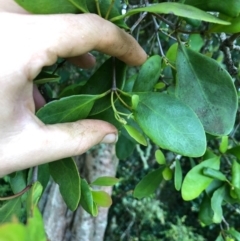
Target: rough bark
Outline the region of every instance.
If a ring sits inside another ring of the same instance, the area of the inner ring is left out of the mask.
[[[108,208],[99,208],[99,215],[95,218],[91,216],[80,207],[75,212],[71,212],[66,206],[59,192],[58,185],[52,182],[48,186],[40,203],[40,207],[42,211],[45,225],[45,229],[50,241],[102,241],[104,237],[104,234],[107,223]],[[118,161],[115,155],[115,149],[113,145],[101,144],[82,156],[76,157],[76,162],[82,177],[86,179],[90,182],[101,176],[115,176]],[[108,187],[100,188],[111,194],[112,189]]]

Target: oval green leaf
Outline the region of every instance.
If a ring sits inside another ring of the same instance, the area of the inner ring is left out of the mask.
[[[200,205],[200,209],[198,215],[199,220],[206,225],[209,225],[213,223],[212,218],[213,220],[213,211],[211,207],[211,200],[209,196],[205,193],[204,192],[204,196],[202,200]]]
[[[86,212],[87,212],[93,216],[96,216],[98,212],[95,204],[93,200],[92,192],[86,180],[85,179],[81,179],[81,195],[80,204]]]
[[[222,181],[227,181],[227,179],[225,175],[221,172],[218,170],[212,168],[206,167],[204,168],[203,169],[203,173],[204,175],[209,177],[215,179]]]
[[[135,109],[136,109],[139,102],[139,96],[137,95],[132,95],[131,99],[132,103],[132,108]]]
[[[215,157],[204,161],[192,168],[187,174],[184,179],[182,186],[181,192],[182,194],[182,198],[187,201],[192,200],[198,197],[209,185],[214,179],[210,177],[203,175],[202,171],[204,167],[207,167],[219,170],[220,166],[220,159],[219,157]]]
[[[222,136],[221,141],[219,148],[219,149],[221,153],[225,153],[227,151],[228,147],[228,136]]]
[[[123,62],[117,59],[113,59],[113,57],[105,61],[94,73],[80,90],[79,94],[83,94],[98,95],[112,89],[113,85],[113,76],[115,76],[116,80],[116,87],[120,89],[124,88],[126,73],[127,65]],[[105,97],[96,101],[89,115],[95,115],[102,112],[107,109],[111,106],[111,102],[110,95],[109,96],[105,96]],[[115,75],[114,73],[113,71],[115,71]]]
[[[177,158],[175,165],[174,181],[175,189],[178,191],[180,191],[182,184],[182,180],[183,178],[182,173],[182,169],[180,163],[180,162]]]
[[[221,67],[218,62],[181,45],[179,45],[176,64],[177,72],[176,96],[193,109],[201,121],[205,129],[205,131],[213,135],[228,135],[234,126],[238,103],[236,90],[231,77],[226,70]]]
[[[65,202],[69,208],[70,210],[75,211],[78,206],[80,200],[81,192],[81,180],[79,174],[78,169],[73,159],[71,158],[66,158],[61,160],[49,163],[49,167],[50,173],[54,180],[59,186],[61,194]]]
[[[72,96],[63,98],[59,100],[53,101],[47,104],[38,111],[36,115],[41,120],[46,124],[51,124],[69,122],[73,122],[87,117],[91,110],[95,101],[96,100],[102,96],[100,95],[75,95],[77,96]]]
[[[233,156],[237,157],[238,160],[240,160],[240,146],[236,146],[232,148],[227,150],[227,153],[230,154],[235,155]]]
[[[162,151],[158,149],[157,151],[156,149],[155,156],[155,157],[157,161],[160,165],[165,165],[166,164],[166,160],[164,155]]]
[[[226,188],[224,184],[223,186],[219,188],[214,192],[212,197],[211,200],[211,206],[214,213],[213,218],[213,223],[221,223],[223,216],[222,203],[224,199],[226,191]]]
[[[103,207],[110,207],[112,204],[112,200],[109,194],[104,191],[97,191],[93,190],[92,192],[93,200],[98,206]]]
[[[13,216],[18,217],[20,217],[22,213],[21,206],[21,196],[16,198],[15,198],[9,201],[5,202],[5,204],[1,206],[0,211],[0,223],[10,222],[13,217]]]
[[[173,175],[173,172],[169,167],[165,167],[162,173],[162,175],[164,179],[164,180],[168,181],[172,179]]]
[[[238,199],[240,200],[240,164],[235,160],[233,160],[232,167],[232,172],[231,170],[232,178],[231,182],[233,186],[233,188],[230,193],[233,198]]]
[[[91,183],[91,185],[102,186],[112,186],[119,182],[120,180],[117,178],[109,176],[103,176],[101,177],[100,177],[95,180]]]
[[[37,241],[45,241],[47,240],[44,227],[43,219],[41,214],[37,207],[35,206],[32,211],[32,214],[30,218],[28,218],[27,223],[26,230],[27,228],[27,233],[28,241],[32,240]],[[22,241],[24,240],[20,240],[18,241]]]
[[[111,19],[111,21],[115,21],[135,14],[143,12],[157,13],[162,14],[173,14],[180,17],[186,17],[191,19],[195,19],[203,21],[221,24],[226,25],[230,24],[230,23],[217,18],[212,15],[205,12],[199,9],[189,5],[179,3],[167,2],[163,2],[165,3],[161,3],[142,8],[139,8],[133,9],[129,11],[124,15]]]
[[[27,211],[28,217],[32,217],[34,210],[35,207],[37,207],[38,203],[43,191],[43,188],[40,182],[35,182],[29,191],[27,197]]]
[[[59,82],[61,77],[57,75],[53,74],[43,71],[41,71],[39,75],[34,79],[34,83],[38,85],[39,84],[51,83],[55,82]]]
[[[221,1],[217,0],[185,0],[185,2],[183,3],[194,6],[205,11],[211,11],[223,13],[229,16],[235,17],[239,15],[240,11],[240,1],[236,0]]]
[[[80,12],[78,8],[71,3],[70,1],[66,0],[54,0],[50,1],[46,0],[35,0],[34,2],[30,0],[15,0],[19,5],[28,11],[32,13],[39,14],[45,14],[64,13],[78,13]],[[86,0],[82,1],[85,2],[85,1]]]
[[[140,144],[145,145],[143,146],[147,146],[147,142],[144,136],[135,128],[129,125],[124,125],[124,127],[130,136]]]
[[[159,55],[155,55],[151,57],[142,65],[136,80],[133,87],[133,92],[143,92],[152,91],[160,76],[161,72],[161,62],[162,60],[160,56]]]
[[[162,148],[178,153],[185,156],[197,157],[203,155],[206,149],[206,139],[204,130],[201,123],[194,112],[189,107],[173,96],[160,93],[138,93],[140,99],[136,110],[133,111],[136,122],[138,123],[144,133],[156,144]]]
[[[232,24],[228,25],[225,25],[227,26],[217,24],[213,24],[208,31],[208,32],[213,33],[218,33],[222,32],[229,33],[236,33],[240,32],[240,16],[236,17],[230,17],[222,15],[219,16],[224,19],[225,19]]]
[[[164,167],[160,167],[160,168],[147,174],[137,185],[134,190],[133,195],[136,198],[140,199],[146,197],[147,197],[155,192],[155,191],[159,186],[162,180],[162,174]]]
[[[27,240],[28,234],[26,229],[23,224],[19,223],[6,223],[8,224],[1,225],[0,228],[0,240],[3,241],[23,241]]]
[[[119,160],[124,160],[128,158],[133,152],[136,146],[136,143],[131,140],[122,134],[121,134],[118,139],[118,142],[116,144],[116,154]]]

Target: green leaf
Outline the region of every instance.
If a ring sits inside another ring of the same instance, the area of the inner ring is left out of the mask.
[[[165,88],[166,86],[166,84],[162,82],[158,82],[154,87],[154,89],[159,90],[161,90]]]
[[[116,144],[116,154],[119,160],[124,160],[130,156],[133,152],[136,146],[136,144],[128,138],[121,134],[118,139],[118,142]]]
[[[41,184],[43,188],[44,191],[50,179],[49,166],[48,164],[42,164],[44,165],[39,165],[38,168],[38,180]]]
[[[82,119],[86,118],[90,112],[92,108],[94,103],[97,99],[103,97],[100,95],[75,95],[77,96],[72,96],[63,98],[59,100],[53,101],[47,104],[38,111],[36,115],[37,115],[39,119],[43,121],[46,124],[51,124],[69,122],[73,122]]]
[[[207,194],[205,193],[201,203],[200,205],[200,209],[198,215],[199,220],[206,225],[209,225],[213,223],[212,218],[213,220],[213,211],[211,207],[211,200]]]
[[[213,135],[227,135],[232,130],[235,120],[237,108],[237,94],[231,77],[226,70],[225,70],[214,60],[181,45],[179,46],[176,65],[177,69],[177,77],[176,96],[187,104],[195,111],[202,123],[205,129],[205,131]]]
[[[221,24],[226,25],[230,24],[229,23],[220,19],[217,18],[212,15],[192,6],[179,3],[165,2],[164,3],[160,3],[155,5],[147,6],[149,7],[137,8],[133,9],[129,11],[124,15],[111,19],[112,22],[132,15],[143,12],[157,13],[162,14],[173,14],[180,17],[186,17],[191,19],[195,19],[203,21]]]
[[[236,17],[230,17],[222,15],[220,15],[221,18],[226,20],[232,24],[225,26],[217,24],[213,24],[208,31],[210,33],[218,33],[222,32],[229,33],[236,33],[240,32],[240,16]]]
[[[21,210],[21,196],[16,198],[15,198],[9,201],[5,202],[5,204],[1,206],[0,211],[0,223],[4,223],[10,221],[14,217],[12,216],[18,217],[20,216]],[[0,241],[1,241],[1,233],[0,235]]]
[[[236,157],[238,157],[236,158],[240,160],[240,146],[236,146],[236,147],[231,148],[227,150],[227,153],[230,154],[234,155]]]
[[[235,160],[233,160],[232,167],[232,183],[234,187],[240,188],[240,164]]]
[[[190,156],[194,157],[201,156],[204,154],[206,147],[206,137],[202,125],[194,112],[187,106],[175,97],[160,93],[138,93],[140,99],[136,110],[133,110],[135,119],[145,134],[156,144],[163,148],[180,154],[186,156]]]
[[[95,180],[91,183],[91,185],[104,186],[112,186],[119,182],[119,179],[114,177],[108,176],[103,176],[101,177],[100,177]]]
[[[147,142],[145,138],[137,129],[132,126],[128,125],[124,125],[123,127],[124,127],[130,136],[140,144],[146,146],[147,146]]]
[[[230,235],[234,238],[237,240],[235,241],[240,241],[240,232],[237,231],[233,228],[228,229],[230,230],[226,230],[226,233]]]
[[[98,1],[101,14],[102,17],[106,19],[110,19],[118,16],[121,15],[120,11],[122,8],[121,1],[119,0],[110,1],[108,0],[100,0],[102,1]],[[94,13],[98,13],[96,5],[96,0],[87,0],[87,5],[89,10]],[[115,24],[122,28],[129,29],[123,20],[118,20],[120,21],[116,21]],[[108,17],[106,17],[106,16],[109,11],[109,9],[111,10]],[[112,2],[114,4],[111,6]],[[112,7],[111,9],[109,8]]]
[[[59,82],[59,81],[61,77],[57,75],[53,74],[43,71],[34,79],[34,83],[37,84],[43,84],[51,82],[51,83],[54,82]]]
[[[165,167],[162,173],[162,175],[164,179],[164,180],[168,181],[172,179],[173,174],[172,170],[168,167]]]
[[[196,7],[205,11],[211,11],[223,13],[230,16],[235,17],[239,15],[240,11],[240,1],[238,0],[218,1],[220,0],[185,0],[185,4],[191,5]]]
[[[98,214],[98,207],[96,203],[94,201],[93,203],[93,211],[92,216],[96,217]]]
[[[240,164],[235,160],[233,160],[232,167],[232,180],[231,182],[234,188],[232,189],[230,193],[233,198],[235,198],[240,199]]]
[[[211,200],[211,206],[214,213],[213,220],[214,223],[220,223],[222,221],[223,215],[222,208],[222,204],[225,194],[226,190],[225,185],[221,187],[214,192],[212,197]]]
[[[161,62],[162,60],[160,56],[159,55],[155,55],[151,57],[142,65],[136,80],[133,87],[133,92],[145,92],[152,91],[160,76],[161,72]]]
[[[203,173],[204,175],[214,179],[217,179],[221,181],[226,181],[227,179],[225,175],[221,172],[215,169],[207,167],[206,167],[204,168],[203,169]]]
[[[182,198],[187,201],[192,200],[198,197],[209,185],[213,180],[213,178],[203,175],[202,171],[204,167],[207,167],[219,170],[220,166],[220,161],[219,157],[215,157],[204,161],[192,168],[187,174],[184,179],[181,192],[182,192]]]
[[[136,80],[138,76],[138,74],[135,74],[133,75],[128,79],[125,81],[125,84],[122,90],[125,92],[132,92],[133,87]]]
[[[134,190],[133,195],[136,198],[140,199],[146,197],[147,197],[155,192],[155,191],[159,186],[162,180],[162,174],[164,167],[161,167],[156,170],[149,173],[138,183]]]
[[[222,236],[221,234],[221,232],[215,241],[225,241]]]
[[[225,153],[227,151],[228,147],[228,136],[222,136],[220,145],[219,149],[221,153]]]
[[[163,65],[164,67],[169,65],[170,64],[174,66],[175,66],[176,59],[177,55],[178,43],[175,43],[170,46],[170,47],[167,51],[166,55],[166,59],[164,59]]]
[[[204,46],[205,42],[202,35],[200,34],[191,34],[188,41],[189,47],[193,50],[197,52],[200,52],[202,47]]]
[[[113,108],[109,108],[105,110],[104,111],[94,115],[88,116],[88,119],[97,119],[106,121],[110,123],[115,126],[118,130],[122,129],[123,124],[122,124],[118,121],[116,119],[114,115],[114,113],[112,109]]]
[[[116,82],[117,88],[122,89],[125,83],[126,69],[127,67],[125,63],[117,59],[113,59],[113,57],[105,61],[100,67],[90,78],[85,85],[81,88],[81,92],[79,93],[86,94],[96,95],[101,94],[111,89],[112,89],[113,83],[113,74],[116,78]],[[90,113],[90,115],[95,115],[105,110],[111,106],[110,96],[107,96],[102,99],[96,101]],[[114,68],[115,70],[115,75],[114,72]]]
[[[11,175],[9,180],[11,187],[12,190],[14,194],[18,193],[24,189],[27,185],[27,172],[26,170],[24,171],[20,171],[16,172],[14,176],[12,175]]]
[[[180,162],[177,158],[175,166],[174,181],[175,189],[178,191],[180,191],[182,184],[182,180],[183,178],[182,173],[182,169],[180,163]]]
[[[19,223],[9,223],[0,226],[0,241],[26,241],[27,239],[27,231],[23,224]]]
[[[69,208],[73,211],[77,209],[80,200],[81,192],[81,180],[79,174],[78,169],[75,163],[72,158],[66,158],[59,161],[57,161],[49,163],[49,167],[50,173],[56,183],[59,184],[60,191],[63,198]]]
[[[41,196],[43,191],[43,187],[42,187],[41,183],[37,182],[35,182],[31,188],[28,193],[27,200],[27,209],[28,217],[32,217],[33,216],[34,208],[36,207]]]
[[[58,96],[58,98],[69,97],[67,96],[75,95],[79,95],[77,94],[81,93],[82,86],[83,87],[86,83],[88,81],[81,81],[81,82],[76,84],[72,84],[63,89]]]
[[[45,14],[64,13],[79,13],[79,9],[67,0],[54,0],[50,1],[46,0],[35,0],[34,2],[31,0],[15,0],[19,5],[28,11],[32,13],[39,14]]]
[[[157,161],[160,165],[165,165],[166,164],[166,160],[164,155],[162,151],[158,149],[157,151],[156,149],[155,156],[155,157]]]
[[[139,102],[139,96],[137,95],[132,95],[131,102],[132,100],[132,108],[135,109],[136,109]]]
[[[78,9],[80,10],[78,11],[85,13],[89,12],[87,5],[87,1],[90,1],[88,0],[67,0],[70,2]]]
[[[98,206],[103,207],[110,207],[112,204],[112,200],[109,194],[104,191],[97,191],[93,190],[92,192],[93,200]]]
[[[94,205],[94,203],[91,189],[90,189],[88,184],[86,180],[85,179],[81,179],[81,195],[80,204],[83,208],[86,211],[90,214],[94,216],[96,216],[97,213],[96,208]]]
[[[27,223],[27,228],[26,226],[27,233],[27,237],[26,241],[46,241],[47,239],[44,228],[44,225],[42,217],[40,212],[36,206],[33,210],[32,217],[28,218]],[[19,241],[21,241],[20,239]]]
[[[86,83],[81,90],[82,95],[83,94],[89,94],[94,95],[101,94],[111,89],[113,84],[114,69],[115,69],[116,79],[117,88],[122,89],[125,83],[126,68],[127,68],[126,64],[123,62],[113,57],[111,57],[104,62],[94,73],[89,79]]]

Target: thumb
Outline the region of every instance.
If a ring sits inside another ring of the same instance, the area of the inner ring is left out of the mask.
[[[47,159],[50,157],[49,161],[55,160],[71,156],[79,155],[85,152],[90,148],[95,145],[99,143],[115,143],[117,140],[117,132],[116,128],[112,125],[106,122],[99,120],[80,120],[80,121],[69,123],[50,125],[46,126],[47,130],[46,135],[43,139],[47,140],[47,145],[45,147],[48,151],[42,159]]]
[[[76,122],[50,125],[41,125],[36,128],[36,126],[28,125],[24,131],[20,132],[18,136],[15,135],[10,142],[3,142],[0,148],[0,152],[6,153],[5,158],[1,158],[0,167],[0,177],[10,173],[16,171],[58,160],[64,158],[79,155],[85,152],[93,146],[99,143],[115,143],[117,140],[117,131],[115,127],[108,123],[100,120],[81,120]]]

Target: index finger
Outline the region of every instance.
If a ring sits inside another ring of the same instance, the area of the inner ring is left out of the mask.
[[[141,65],[146,60],[147,56],[145,52],[133,37],[110,22],[103,19],[97,15],[93,14],[81,14],[77,15],[73,14],[59,14],[55,15],[22,15],[29,24],[34,28],[31,32],[31,38],[35,38],[33,42],[39,46],[43,52],[47,53],[47,57],[44,61],[51,65],[56,57],[65,57],[63,58],[78,56],[92,50],[97,50],[106,54],[116,57],[130,65]]]

